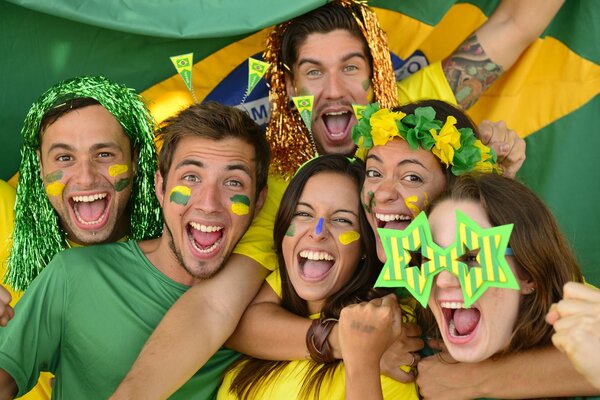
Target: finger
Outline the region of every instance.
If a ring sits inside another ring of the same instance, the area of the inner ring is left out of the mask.
[[[10,293],[7,289],[2,286],[0,286],[0,303],[4,304],[8,304],[12,301],[12,297]]]
[[[569,282],[565,284],[563,292],[564,299],[578,299],[591,301],[596,302],[600,302],[600,290],[593,288],[581,283]]]
[[[414,323],[403,323],[402,326],[403,332],[406,337],[420,337],[422,334],[422,330],[420,326]]]
[[[394,294],[390,294],[381,298],[381,302],[382,306],[393,307],[398,307],[398,304],[396,296]]]
[[[577,314],[579,315],[575,315],[564,317],[562,317],[555,322],[553,326],[556,332],[565,331],[569,331],[573,328],[578,326],[583,323],[583,318],[588,316]]]
[[[586,300],[572,299],[567,300],[562,300],[557,303],[556,309],[561,318],[563,318],[577,314],[592,314],[597,313],[599,308],[600,308],[600,304],[596,304]]]
[[[444,339],[435,338],[431,338],[427,340],[427,342],[428,346],[432,349],[438,351],[447,351],[447,349],[443,340]]]
[[[487,145],[491,142],[494,135],[494,127],[492,122],[488,120],[483,120],[478,127],[479,138],[482,143]]]
[[[555,303],[553,304],[552,304],[548,313],[547,313],[545,318],[546,322],[550,324],[550,325],[554,325],[556,322],[560,317],[560,316],[557,309],[557,304]]]
[[[409,371],[405,371],[399,367],[387,369],[381,371],[383,375],[387,376],[399,382],[404,383],[409,383],[414,381],[416,376],[414,372],[411,368],[407,368]]]

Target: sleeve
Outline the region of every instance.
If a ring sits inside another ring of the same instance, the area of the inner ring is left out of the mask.
[[[279,269],[276,269],[268,275],[265,279],[266,281],[276,294],[281,298],[282,298],[282,288],[281,277]]]
[[[443,100],[454,105],[457,104],[456,98],[450,86],[441,66],[441,61],[437,61],[423,68],[407,78],[397,82],[398,102],[400,105],[420,100],[431,99]]]
[[[283,194],[286,188],[287,184],[284,180],[278,177],[269,176],[267,197],[262,209],[254,219],[250,227],[239,242],[234,250],[234,253],[244,255],[253,259],[271,272],[277,268],[277,261],[273,241],[273,231],[274,223]]]
[[[11,287],[4,283],[5,278],[7,273],[9,253],[12,246],[12,236],[14,228],[14,208],[16,196],[16,190],[5,181],[0,180],[0,275],[2,284],[10,293],[12,297],[11,305],[14,306],[22,294],[21,292],[15,292]]]
[[[15,316],[7,327],[0,329],[0,367],[12,376],[18,387],[18,396],[22,396],[35,386],[41,371],[55,372],[59,359],[59,351],[63,329],[65,303],[67,296],[67,282],[65,268],[66,263],[59,253],[48,265],[32,283],[25,294],[15,308]]]

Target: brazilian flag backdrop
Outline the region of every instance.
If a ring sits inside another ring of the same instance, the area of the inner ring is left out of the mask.
[[[100,74],[136,89],[145,96],[156,119],[161,120],[193,101],[183,81],[176,73],[168,57],[194,52],[193,83],[198,100],[211,99],[235,105],[242,99],[246,85],[248,56],[260,57],[269,26],[324,4],[324,0],[285,1],[277,0],[101,0],[0,0],[0,137],[1,143],[0,178],[10,180],[18,169],[21,125],[30,105],[45,90],[57,81],[82,74]],[[600,44],[600,3],[593,0],[568,0],[540,39],[531,46],[510,72],[504,75],[469,111],[477,123],[484,119],[503,120],[527,140],[527,160],[519,177],[537,192],[553,210],[573,247],[589,281],[600,286],[600,157]],[[373,0],[370,4],[375,7],[383,27],[387,31],[397,77],[401,78],[434,61],[444,58],[492,13],[499,1],[411,0]],[[261,124],[268,118],[265,84],[261,81],[243,106]]]

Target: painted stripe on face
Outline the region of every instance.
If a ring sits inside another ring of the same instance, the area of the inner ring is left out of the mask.
[[[322,217],[320,218],[319,219],[315,229],[315,233],[318,235],[320,235],[322,233],[323,229],[324,220]]]
[[[230,198],[232,202],[231,207],[232,212],[237,215],[241,216],[243,215],[247,215],[249,212],[250,199],[244,195],[235,195]]]
[[[126,178],[124,178],[117,181],[114,186],[115,191],[119,192],[123,190],[130,185],[130,178],[128,177]]]
[[[48,185],[47,185],[45,189],[47,194],[50,196],[61,196],[63,192],[65,186],[63,183],[59,182],[54,182]]]
[[[129,169],[128,165],[124,164],[114,164],[109,167],[108,172],[111,177],[114,177],[122,174],[127,172]]]
[[[356,241],[360,238],[360,234],[358,232],[354,231],[348,231],[339,235],[338,239],[341,244],[346,245],[347,245]]]
[[[294,237],[295,235],[295,224],[293,223],[291,223],[286,232],[285,235],[289,237]]]
[[[191,188],[184,186],[176,186],[171,189],[170,195],[170,201],[179,205],[186,206],[188,202],[191,195]]]
[[[404,200],[405,204],[412,213],[414,218],[415,217],[422,211],[419,207],[416,203],[417,203],[419,199],[417,195],[413,195],[408,197]]]
[[[63,173],[62,170],[57,170],[48,174],[44,177],[44,181],[48,184],[54,183],[55,182],[59,180],[63,177]]]

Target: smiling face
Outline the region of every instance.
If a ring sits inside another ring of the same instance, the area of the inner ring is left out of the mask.
[[[508,346],[516,322],[521,296],[519,291],[503,288],[490,288],[468,309],[464,308],[463,296],[458,278],[445,269],[436,276],[428,306],[434,315],[446,346],[453,358],[460,362],[478,362],[486,359],[504,349]],[[460,210],[483,228],[492,227],[486,212],[478,202],[446,200],[434,207],[428,218],[434,242],[445,248],[454,243],[456,234],[456,210]],[[521,287],[527,286],[516,275],[513,257],[506,256],[507,260]],[[479,267],[473,259],[472,269]]]
[[[353,112],[352,104],[367,105],[370,88],[370,78],[371,70],[363,42],[348,31],[339,29],[326,33],[313,33],[308,35],[303,43],[298,47],[296,61],[292,67],[294,78],[286,76],[287,90],[289,96],[314,95],[312,130],[320,154],[351,154],[355,147],[351,137],[351,129],[357,122]]]
[[[422,149],[412,150],[405,140],[397,138],[390,141],[383,146],[375,146],[369,151],[366,161],[366,177],[362,192],[362,201],[371,227],[375,233],[378,258],[384,263],[386,258],[381,241],[377,233],[376,228],[402,229],[406,228],[410,222],[425,206],[428,201],[432,201],[445,190],[446,179],[439,162],[431,152]]]
[[[127,233],[129,224],[126,208],[131,192],[133,173],[133,166],[129,140],[125,134],[122,127],[112,114],[100,105],[91,105],[68,112],[46,128],[41,135],[41,144],[39,152],[42,178],[50,202],[60,218],[60,222],[69,240],[83,245],[88,244],[116,241]]]
[[[283,240],[282,250],[289,278],[299,296],[307,302],[310,312],[315,313],[320,311],[325,300],[343,287],[353,275],[361,257],[361,244],[359,232],[359,203],[357,195],[358,188],[355,182],[347,176],[330,172],[322,172],[311,177],[306,184],[295,210],[295,215]]]
[[[157,192],[165,220],[165,228],[161,242],[161,246],[169,246],[163,253],[167,254],[166,259],[157,261],[165,268],[164,272],[178,282],[190,285],[201,279],[207,279],[213,276],[220,270],[236,244],[248,228],[257,206],[256,195],[256,169],[254,148],[243,140],[234,138],[215,140],[203,137],[183,136],[176,145],[167,178],[157,174]],[[258,203],[262,204],[265,191],[259,197]]]

